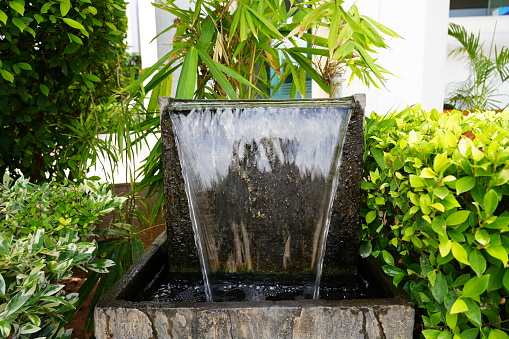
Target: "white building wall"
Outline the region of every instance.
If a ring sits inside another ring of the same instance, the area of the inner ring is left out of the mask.
[[[378,89],[374,87],[367,88],[358,81],[354,81],[351,85],[345,87],[343,91],[344,95],[348,95],[361,92],[367,94],[367,113],[373,111],[382,114],[416,104],[421,103],[424,109],[441,109],[443,105],[445,82],[446,48],[449,2],[441,0],[366,0],[356,2],[360,13],[370,17],[397,32],[404,39],[388,38],[387,42],[390,48],[379,52],[378,63],[396,76],[389,76],[385,88]]]

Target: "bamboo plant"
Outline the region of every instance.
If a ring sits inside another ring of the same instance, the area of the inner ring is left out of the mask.
[[[144,112],[144,118],[132,131],[141,135],[137,140],[142,140],[144,135],[158,131],[159,125],[156,96],[170,94],[167,84],[176,70],[180,70],[175,97],[187,99],[238,99],[269,98],[278,90],[288,77],[292,78],[290,96],[306,96],[306,77],[317,83],[325,92],[330,93],[331,77],[340,70],[349,69],[351,75],[350,79],[358,78],[366,84],[377,86],[383,85],[389,72],[379,65],[373,55],[379,49],[388,48],[383,36],[400,37],[397,33],[368,17],[361,15],[354,4],[347,12],[343,7],[343,0],[327,1],[313,0],[302,2],[291,0],[192,0],[189,8],[182,8],[173,0],[153,4],[158,8],[169,12],[177,18],[165,31],[174,30],[174,40],[170,42],[172,49],[152,67],[145,69],[140,77],[125,89],[130,92],[135,111]],[[140,174],[143,178],[138,190],[150,186],[150,194],[157,188],[162,188],[162,174],[160,161],[161,147],[160,141],[146,159]],[[148,106],[143,103],[149,92],[152,97]],[[162,205],[162,195],[158,200]]]

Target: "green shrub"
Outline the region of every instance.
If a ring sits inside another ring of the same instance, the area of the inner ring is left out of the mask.
[[[54,182],[37,185],[22,177],[14,181],[6,171],[3,183],[0,187],[0,228],[5,236],[21,236],[33,233],[39,229],[44,229],[48,232],[63,235],[73,231],[83,242],[94,229],[99,220],[99,216],[109,213],[120,206],[125,199],[114,196],[108,186],[91,181],[86,181],[82,184],[70,185],[64,185]]]
[[[127,26],[124,0],[110,0],[96,1],[84,0],[34,1],[15,0],[0,2],[0,104],[0,173],[7,168],[18,169],[38,183],[53,176],[61,179],[74,174],[72,170],[80,160],[80,148],[89,140],[74,135],[72,128],[78,120],[87,120],[91,115],[96,121],[90,132],[93,139],[100,126],[100,119],[94,109],[107,101],[113,90],[120,87],[118,75],[126,60],[124,39]]]
[[[22,177],[14,181],[7,172],[0,188],[0,287],[0,336],[18,338],[38,337],[59,338],[70,338],[71,330],[62,329],[68,319],[64,313],[71,312],[79,302],[77,293],[65,295],[59,282],[63,279],[72,276],[72,267],[80,267],[102,273],[108,272],[107,267],[113,265],[113,261],[106,259],[95,260],[98,256],[98,247],[96,242],[85,242],[86,238],[94,228],[99,216],[104,214],[121,205],[124,199],[112,196],[105,187],[92,183],[87,183],[77,186],[63,186],[52,183],[39,186],[30,183]]]
[[[509,234],[509,108],[501,112],[485,111],[464,115],[456,110],[447,115],[436,111],[426,112],[417,106],[388,116],[371,115],[366,124],[366,156],[365,163],[368,179],[361,184],[366,193],[365,207],[362,213],[365,220],[361,250],[363,256],[373,255],[385,261],[384,271],[393,278],[395,285],[402,283],[415,302],[423,322],[422,335],[427,338],[509,338],[509,270],[508,266]]]

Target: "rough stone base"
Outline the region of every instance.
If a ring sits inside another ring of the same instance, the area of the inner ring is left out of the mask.
[[[414,319],[413,304],[402,290],[395,288],[379,267],[368,261],[368,266],[377,280],[375,286],[388,297],[382,298],[332,301],[328,300],[237,302],[208,303],[204,302],[191,303],[177,302],[134,302],[137,291],[151,281],[151,277],[166,257],[166,236],[162,235],[111,289],[99,303],[95,310],[95,334],[98,339],[108,338],[129,339],[162,338],[203,338],[232,339],[251,338],[262,339],[297,338],[349,339],[360,338],[412,338]]]
[[[287,338],[360,338],[412,338],[414,311],[409,305],[347,306],[318,306],[315,301],[308,306],[303,301],[300,306],[265,305],[251,306],[205,307],[156,307],[138,308],[104,307],[96,309],[96,338],[201,338],[228,339],[255,338],[264,339]]]

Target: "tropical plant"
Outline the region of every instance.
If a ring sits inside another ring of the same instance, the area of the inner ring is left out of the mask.
[[[19,168],[34,181],[41,182],[49,178],[75,178],[82,173],[74,170],[83,160],[81,151],[91,142],[96,142],[96,133],[100,131],[102,122],[97,109],[107,102],[114,89],[120,88],[119,77],[126,58],[124,40],[127,24],[124,0],[109,0],[92,3],[88,0],[35,1],[14,0],[0,2],[0,113],[0,171],[4,172],[6,168]],[[78,136],[74,135],[81,121],[89,133]]]
[[[509,269],[508,265],[509,243],[509,108],[502,112],[486,111],[465,115],[458,111],[445,114],[435,111],[425,112],[418,105],[386,116],[372,113],[366,124],[366,152],[365,157],[366,181],[362,182],[366,200],[362,212],[364,218],[361,256],[373,255],[385,262],[384,271],[392,277],[395,285],[402,284],[414,301],[422,320],[422,335],[426,338],[509,338]]]
[[[451,51],[449,55],[458,55],[466,59],[470,74],[468,78],[462,82],[450,84],[447,90],[448,92],[446,101],[454,107],[458,109],[468,110],[501,109],[496,105],[501,103],[496,98],[503,95],[497,91],[501,84],[509,80],[509,49],[505,46],[498,50],[492,41],[488,55],[485,54],[483,43],[480,42],[480,34],[475,35],[467,32],[465,28],[457,24],[451,23],[448,30],[448,34],[456,39],[462,45]]]
[[[292,78],[290,95],[306,97],[306,81],[308,76],[325,91],[330,92],[331,77],[342,68],[350,69],[352,78],[357,77],[366,83],[377,86],[384,82],[387,71],[377,64],[371,54],[379,48],[388,48],[382,36],[398,37],[396,33],[366,16],[360,15],[355,4],[349,11],[345,11],[340,0],[323,2],[318,0],[304,2],[272,0],[268,1],[251,0],[231,1],[213,0],[193,1],[191,8],[183,8],[173,0],[154,5],[163,10],[168,11],[177,18],[167,30],[174,29],[175,37],[171,43],[172,49],[153,66],[145,70],[140,78],[127,87],[136,103],[135,108],[148,114],[133,130],[145,136],[148,129],[151,134],[159,130],[156,96],[161,94],[166,95],[170,92],[168,86],[158,87],[176,71],[180,70],[175,97],[180,98],[231,98],[264,98],[273,96],[288,78]],[[160,161],[161,145],[159,141],[146,160],[141,172],[143,179],[138,189],[151,186],[150,193],[157,189],[162,192],[162,174]],[[152,90],[152,99],[148,106],[142,106],[143,99]],[[318,31],[328,30],[328,38],[320,36]]]
[[[62,329],[68,319],[66,315],[78,306],[84,294],[65,294],[60,283],[64,279],[72,276],[72,268],[81,268],[105,274],[114,263],[110,258],[99,258],[102,254],[96,242],[87,241],[98,222],[99,217],[119,207],[125,199],[113,196],[106,186],[91,182],[65,186],[55,183],[47,183],[40,185],[32,184],[20,173],[15,181],[7,171],[0,187],[0,336],[11,338],[45,337],[52,338],[70,338],[71,330]],[[101,233],[114,232],[105,228]]]

